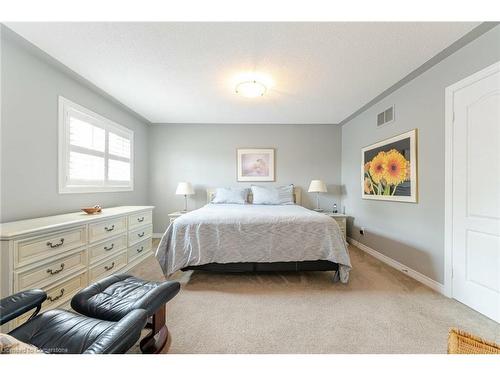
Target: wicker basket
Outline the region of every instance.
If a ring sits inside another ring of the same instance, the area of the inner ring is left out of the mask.
[[[449,331],[448,344],[448,354],[500,354],[500,345],[490,342],[484,340],[469,333],[453,328]]]

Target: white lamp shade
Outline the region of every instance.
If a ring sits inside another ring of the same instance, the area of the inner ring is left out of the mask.
[[[177,187],[176,192],[177,195],[192,195],[194,194],[194,190],[190,182],[180,182]]]
[[[327,192],[327,188],[325,183],[321,180],[312,180],[309,187],[308,192],[315,192],[319,193],[319,192],[323,193]]]

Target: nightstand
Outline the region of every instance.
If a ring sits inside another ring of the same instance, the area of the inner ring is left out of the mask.
[[[169,220],[170,218],[170,223],[171,223],[176,219],[181,216],[188,212],[184,212],[178,211],[176,212],[175,212],[168,214]]]
[[[332,218],[337,222],[340,228],[344,238],[345,241],[346,239],[346,227],[347,215],[338,213],[328,212],[324,211],[326,212],[321,212],[324,214],[331,217]]]

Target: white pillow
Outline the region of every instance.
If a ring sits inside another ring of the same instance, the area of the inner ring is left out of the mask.
[[[293,190],[294,186],[290,185],[278,187],[265,187],[253,185],[252,184],[251,188],[253,196],[253,204],[272,205],[283,205],[294,204]]]
[[[217,188],[215,195],[211,202],[211,203],[220,204],[224,203],[233,204],[245,204],[247,201],[248,189],[244,188]]]

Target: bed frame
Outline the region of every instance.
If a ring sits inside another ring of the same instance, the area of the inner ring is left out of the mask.
[[[331,262],[326,260],[318,260],[314,261],[286,262],[274,262],[266,263],[250,262],[228,263],[212,263],[196,266],[189,266],[182,269],[182,271],[195,270],[223,273],[242,273],[249,272],[253,273],[258,272],[287,272],[310,271],[338,271],[339,267],[338,263]]]
[[[273,262],[265,263],[253,262],[221,263],[212,263],[196,266],[189,266],[182,269],[182,271],[194,270],[198,270],[223,273],[265,272],[312,271],[338,271],[339,265],[336,263],[325,260],[317,260],[313,261],[283,262]],[[300,206],[302,202],[301,195],[301,189],[297,187],[294,187],[294,202]],[[213,198],[214,198],[216,189],[209,188],[207,191],[207,203],[210,203]],[[247,202],[252,203],[253,195],[250,193]]]

